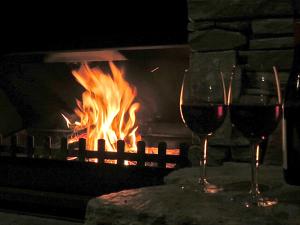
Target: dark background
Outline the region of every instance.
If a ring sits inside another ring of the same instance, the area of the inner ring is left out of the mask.
[[[1,32],[0,53],[41,51],[87,49],[107,47],[133,46],[163,44],[178,44],[187,43],[187,4],[185,0],[178,0],[176,1],[142,1],[138,2],[126,1],[94,1],[62,2],[58,3],[54,2],[29,2],[23,3],[17,2],[1,6]]]

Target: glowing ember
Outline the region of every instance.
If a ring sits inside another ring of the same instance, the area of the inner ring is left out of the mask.
[[[136,142],[140,140],[140,135],[136,134],[138,128],[135,124],[136,119],[135,114],[139,107],[139,103],[133,103],[136,96],[136,89],[129,84],[124,78],[124,74],[114,63],[110,62],[109,63],[111,74],[105,74],[99,67],[91,68],[85,63],[77,70],[71,72],[76,79],[85,89],[82,95],[82,101],[76,99],[77,107],[74,112],[81,120],[71,123],[69,119],[63,115],[69,128],[73,129],[75,135],[69,141],[69,143],[78,141],[80,137],[86,137],[87,149],[92,150],[97,150],[97,139],[104,139],[106,143],[106,151],[117,151],[117,140],[125,140],[125,151],[136,151]]]

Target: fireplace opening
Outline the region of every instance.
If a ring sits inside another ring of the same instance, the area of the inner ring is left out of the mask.
[[[13,135],[18,136],[18,146],[28,146],[28,137],[33,136],[35,148],[45,148],[46,137],[51,139],[48,144],[54,148],[60,148],[62,138],[67,138],[68,149],[79,150],[79,138],[84,138],[86,142],[85,150],[96,151],[100,140],[105,141],[104,151],[117,151],[117,144],[120,139],[125,143],[124,152],[136,152],[139,140],[146,142],[146,154],[157,154],[158,150],[157,145],[161,142],[166,142],[169,152],[179,155],[179,144],[190,141],[191,132],[182,125],[178,104],[182,78],[188,66],[189,52],[188,46],[182,45],[175,46],[160,46],[129,48],[82,51],[23,54],[11,54],[2,58],[2,77],[0,84],[3,108],[1,118],[5,118],[10,123],[4,123],[0,129],[3,144],[9,145]],[[69,156],[69,160],[78,160],[78,157]]]
[[[137,91],[133,102],[138,104],[139,109],[134,111],[136,115],[135,122],[143,141],[149,137],[149,143],[152,136],[176,136],[181,137],[191,135],[183,127],[181,120],[178,106],[181,83],[185,71],[188,67],[189,47],[182,46],[168,46],[129,48],[107,50],[72,52],[38,53],[34,54],[11,54],[2,58],[1,69],[2,78],[0,82],[2,106],[1,118],[7,119],[10,123],[3,124],[0,130],[4,137],[25,130],[30,134],[37,130],[69,130],[61,113],[73,122],[79,119],[73,111],[77,107],[76,98],[81,102],[83,92],[89,93],[75,78],[72,73],[78,70],[83,63],[93,70],[98,69],[107,75],[111,74],[110,62],[114,62],[115,67],[122,72],[126,82]],[[36,144],[41,145],[37,139]]]
[[[30,196],[25,204],[32,204],[32,208],[49,208],[53,202],[60,202],[67,194],[70,201],[62,206],[76,209],[82,212],[83,206],[90,197],[125,189],[162,184],[164,176],[174,169],[189,165],[187,151],[192,135],[182,124],[179,109],[179,95],[183,76],[189,64],[189,48],[184,44],[174,46],[160,46],[80,51],[15,54],[5,55],[1,60],[0,101],[1,107],[0,116],[5,122],[0,124],[0,147],[1,173],[0,186],[11,188],[10,193],[19,194],[25,190],[36,191],[42,200],[33,201]],[[62,195],[61,199],[54,197],[50,193],[58,193]],[[69,196],[85,196],[80,201]],[[52,203],[48,204],[42,196],[46,195]],[[57,215],[59,206],[52,212]],[[3,195],[2,200],[10,202]]]

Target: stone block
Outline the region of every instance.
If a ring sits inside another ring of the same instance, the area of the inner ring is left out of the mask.
[[[197,22],[189,22],[188,25],[188,30],[191,31],[201,30],[210,28],[215,26],[215,23],[210,21],[201,21]]]
[[[230,76],[232,72],[233,66],[237,64],[236,57],[236,52],[232,50],[229,51],[211,52],[204,53],[202,52],[192,52],[190,59],[190,66],[189,70],[195,74],[195,79],[194,77],[195,82],[199,82],[203,83],[204,79],[210,80],[214,79],[216,83],[221,81],[215,78],[218,78],[221,71],[223,73],[226,86],[229,84]],[[212,73],[214,75],[212,78]]]
[[[216,27],[219,28],[224,29],[237,31],[248,32],[250,30],[250,26],[251,27],[249,22],[245,21],[236,21],[232,22],[216,22]]]
[[[193,50],[202,51],[206,51],[225,50],[234,49],[244,45],[247,43],[246,37],[242,34],[238,32],[235,32],[218,29],[211,29],[213,30],[196,31],[190,34],[189,39],[189,43],[191,47]]]
[[[236,64],[236,51],[224,51],[222,52],[210,52],[206,53],[196,52],[192,52],[190,59],[190,66],[189,71],[195,76],[192,78],[194,83],[199,83],[199,87],[203,90],[207,90],[207,86],[204,81],[208,80],[212,83],[219,82],[217,83],[221,89],[221,79],[220,73],[222,72],[224,76],[225,84],[228,85],[233,66]],[[222,97],[224,96],[219,96]]]
[[[210,63],[211,64],[215,64],[215,66],[219,68],[219,70],[223,72],[225,77],[225,78],[229,78],[229,76],[232,70],[232,66],[236,64],[236,51],[230,50],[231,51],[210,52],[206,53],[198,52],[192,52],[192,53],[190,57],[190,67],[189,69],[194,72],[199,72],[199,77],[203,77],[207,74],[206,72],[210,69],[217,69],[215,68],[209,68]]]
[[[252,71],[271,71],[273,66],[276,66],[279,71],[282,70],[288,70],[291,68],[293,57],[293,50],[264,50],[266,51],[260,50],[256,50],[252,51],[241,51],[239,52],[239,56],[246,58],[247,62],[246,69]]]
[[[222,146],[227,147],[225,146],[230,147],[231,143],[231,134],[232,126],[229,113],[231,112],[227,111],[227,114],[224,121],[220,127],[215,131],[211,138],[209,138],[209,144],[212,145],[220,147]]]
[[[245,147],[235,146],[231,148],[231,151],[232,161],[237,162],[250,162],[251,157],[250,156],[250,145],[249,147]]]
[[[202,147],[199,145],[191,145],[188,151],[188,158],[191,164],[191,166],[199,166],[200,161],[201,157]]]
[[[241,133],[235,126],[233,126],[232,131],[232,142],[231,153],[232,161],[239,162],[249,162],[250,158],[250,144],[249,142]]]
[[[287,15],[293,15],[292,2],[290,1],[282,1],[278,0],[274,1],[266,0],[226,0],[228,1],[220,0],[188,0],[188,13],[191,20],[213,20],[233,18],[242,18],[265,17],[269,17]]]
[[[282,18],[278,19],[266,19],[254,20],[252,23],[252,30],[254,34],[254,35],[259,34],[292,34],[293,32],[293,19],[291,18]]]
[[[258,39],[250,40],[250,49],[276,49],[289,48],[293,48],[294,44],[294,38],[292,37],[279,37],[277,38],[272,38]]]
[[[269,136],[269,139],[267,148],[264,159],[264,164],[271,165],[276,165],[281,166],[283,161],[282,160],[282,137],[281,139],[282,131],[282,123],[280,122],[277,127],[275,131]]]
[[[246,78],[248,83],[248,87],[251,88],[253,88],[258,87],[258,83],[260,78],[260,76],[258,76],[257,72],[247,72],[246,74]],[[285,87],[289,76],[289,73],[285,72],[281,72],[279,71],[278,73],[280,82],[281,90],[284,90]],[[269,72],[264,72],[262,73],[266,74],[265,78],[269,78],[273,81],[274,74]]]

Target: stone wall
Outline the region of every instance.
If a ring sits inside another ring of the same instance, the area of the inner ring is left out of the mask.
[[[293,11],[292,0],[279,1],[261,0],[188,0],[189,22],[188,26],[189,34],[189,43],[191,47],[190,66],[190,70],[204,68],[209,60],[220,59],[221,69],[225,75],[230,71],[233,64],[241,66],[244,70],[243,76],[253,83],[254,90],[257,71],[267,72],[271,72],[272,66],[276,66],[280,73],[281,86],[283,91],[289,74],[289,70],[291,66],[293,53]],[[247,140],[242,137],[237,130],[232,128],[228,117],[223,126],[218,130],[216,136],[210,140],[210,155],[212,164],[226,160],[245,161],[249,159],[248,149],[249,149]],[[268,146],[265,163],[273,164],[281,164],[281,141],[280,134],[281,130],[279,125],[277,129],[269,138],[267,145]],[[260,64],[264,65],[263,69]]]

